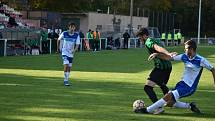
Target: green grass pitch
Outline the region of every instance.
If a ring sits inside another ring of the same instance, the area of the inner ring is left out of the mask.
[[[186,109],[178,109],[165,107],[165,113],[160,115],[140,114],[136,114],[132,112],[132,104],[135,99],[144,99],[146,106],[151,104],[143,89],[146,80],[153,66],[153,62],[147,61],[148,54],[145,48],[142,49],[135,49],[111,51],[91,52],[80,52],[76,53],[71,74],[72,87],[63,87],[63,67],[60,56],[56,54],[49,55],[29,56],[0,57],[0,121],[144,121],[211,121],[215,120],[215,87],[213,84],[213,78],[211,72],[204,69],[197,91],[191,97],[183,98],[182,101],[192,102],[192,101],[196,102],[204,114],[202,115],[197,115]],[[175,84],[180,80],[184,67],[182,62],[173,63],[173,70],[168,85],[170,88],[174,88]],[[198,49],[198,53],[205,57],[215,66],[215,46],[200,46]],[[183,47],[171,47],[167,50],[176,51],[179,53],[183,53]],[[162,97],[162,93],[159,88],[155,88],[159,98]]]

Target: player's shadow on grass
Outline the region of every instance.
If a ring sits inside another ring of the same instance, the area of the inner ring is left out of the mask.
[[[204,112],[201,114],[191,113],[193,112],[187,113],[183,113],[183,110],[187,110],[185,109],[180,109],[182,110],[178,113],[167,113],[159,114],[163,116],[164,115],[168,116],[183,117],[187,117],[191,118],[189,117],[202,118],[215,118],[214,112],[208,113],[209,112]]]
[[[199,117],[191,113],[189,114],[184,113],[180,110],[176,110],[177,114],[167,113],[165,117],[145,115],[137,115],[132,112],[132,104],[135,99],[142,99],[148,104],[150,104],[148,98],[144,93],[143,89],[143,85],[138,83],[132,82],[117,82],[113,80],[106,80],[78,79],[74,79],[71,87],[63,87],[63,78],[44,77],[34,76],[26,76],[10,74],[0,74],[0,93],[1,97],[0,102],[0,114],[0,120],[21,120],[30,117],[32,118],[28,120],[35,120],[39,118],[46,120],[93,120],[91,121],[100,120],[121,120],[125,121],[134,120],[142,120],[144,119],[157,120],[161,119],[167,121],[173,120],[177,121],[179,119],[171,119],[171,117],[177,116],[182,119],[185,117]],[[205,114],[207,115],[200,118],[215,118],[213,109],[211,114]],[[162,94],[160,92],[159,96],[160,98]],[[210,98],[213,100],[213,97]]]
[[[130,49],[130,50],[108,51],[102,51],[97,53],[91,52],[80,52],[76,54],[74,59],[73,62],[73,66],[72,70],[76,71],[91,72],[103,72],[130,73],[134,73],[143,71],[151,69],[153,66],[153,62],[151,62],[147,61],[148,54],[147,54],[145,49]],[[56,54],[52,54],[54,55],[48,55],[30,56],[12,57],[0,58],[0,64],[2,69],[17,69],[36,70],[52,70],[63,71],[63,66],[61,58],[61,56]]]

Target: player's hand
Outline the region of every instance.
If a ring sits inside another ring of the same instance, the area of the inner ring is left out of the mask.
[[[72,51],[72,54],[74,54],[78,51],[76,49]]]
[[[158,54],[159,53],[155,53],[151,54],[148,58],[148,61],[150,61],[155,58]]]
[[[168,55],[172,57],[173,57],[177,55],[179,53],[175,52],[172,52]]]

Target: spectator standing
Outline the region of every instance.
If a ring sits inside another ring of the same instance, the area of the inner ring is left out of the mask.
[[[178,41],[178,45],[182,44],[181,43],[182,35],[179,31],[177,34]]]
[[[95,32],[94,30],[93,36],[94,40],[94,44],[93,51],[98,51],[99,50],[100,38],[100,33],[97,29]]]
[[[126,30],[124,34],[123,35],[124,40],[123,47],[124,49],[128,49],[128,41],[130,37],[130,36],[127,30]]]
[[[178,38],[177,33],[174,33],[174,44],[175,46],[178,45]]]
[[[42,53],[45,53],[43,54],[48,53],[49,49],[49,44],[48,37],[48,33],[45,28],[41,31],[42,48]]]
[[[169,46],[169,43],[172,44],[172,36],[170,32],[169,31],[167,38],[167,46]]]
[[[85,44],[84,39],[85,37],[83,32],[80,30],[79,35],[81,40],[81,44],[82,46],[80,47],[83,47],[79,49],[85,50],[84,42]]]
[[[163,46],[165,46],[166,38],[166,32],[163,32],[161,36],[161,41]]]

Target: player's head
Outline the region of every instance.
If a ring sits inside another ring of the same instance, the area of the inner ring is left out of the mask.
[[[140,40],[145,42],[147,39],[149,35],[148,29],[144,28],[142,28],[137,32],[136,36],[140,38]]]
[[[195,54],[196,52],[197,46],[196,42],[192,40],[189,40],[185,42],[185,49],[184,49],[186,54],[191,56]]]
[[[76,27],[76,24],[73,22],[69,22],[68,25],[69,30],[71,31],[75,31]]]

